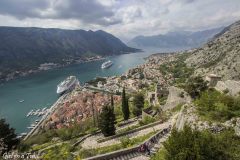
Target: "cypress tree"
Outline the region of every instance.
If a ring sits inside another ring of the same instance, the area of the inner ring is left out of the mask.
[[[123,116],[124,120],[128,120],[129,118],[130,111],[129,110],[128,100],[125,93],[125,88],[123,88],[122,95],[122,108]]]
[[[111,95],[111,106],[113,109],[114,112],[114,102],[113,95]]]
[[[105,105],[104,107],[103,105],[102,111],[100,115],[99,127],[104,136],[110,136],[115,134],[115,123],[116,123],[114,111],[112,107]]]
[[[134,95],[133,103],[134,107],[133,105],[133,109],[132,113],[136,116],[140,116],[142,114],[142,110],[144,107],[144,95],[140,93],[138,93]]]

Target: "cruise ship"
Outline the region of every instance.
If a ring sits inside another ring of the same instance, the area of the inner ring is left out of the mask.
[[[70,76],[68,77],[58,85],[57,84],[57,89],[56,93],[61,95],[66,92],[73,89],[75,86],[79,84],[79,83],[78,79],[74,76]]]
[[[108,68],[113,65],[113,62],[109,60],[109,61],[103,63],[101,66],[102,69]]]

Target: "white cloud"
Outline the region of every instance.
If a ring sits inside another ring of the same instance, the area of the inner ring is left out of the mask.
[[[111,33],[125,40],[127,40],[138,35],[151,35],[163,33],[176,30],[200,30],[227,25],[235,21],[240,19],[240,0],[155,0],[47,0],[2,0],[0,3],[0,25],[9,26],[20,26],[49,27],[93,30],[102,29]]]

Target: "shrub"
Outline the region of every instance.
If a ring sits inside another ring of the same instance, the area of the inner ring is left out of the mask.
[[[140,93],[138,93],[134,95],[133,102],[133,110],[132,112],[134,116],[140,116],[142,114],[142,110],[144,107],[144,95]]]
[[[199,114],[203,116],[209,120],[220,121],[225,121],[237,116],[240,116],[240,96],[238,97],[233,97],[228,95],[222,94],[219,92],[215,90],[208,90],[206,91],[201,93],[201,96],[196,100],[195,101]]]
[[[139,124],[142,125],[140,126],[145,125],[155,122],[157,120],[154,118],[149,116],[145,116],[142,120],[139,121]]]
[[[207,82],[202,79],[202,77],[198,76],[196,77],[194,77],[190,78],[186,84],[185,89],[186,93],[187,91],[191,97],[195,99],[199,97],[201,92],[205,91],[208,87],[207,86]]]
[[[123,148],[126,148],[132,145],[131,141],[130,141],[129,137],[124,137],[120,139],[121,144]]]
[[[201,132],[196,130],[192,130],[189,126],[185,126],[182,131],[178,131],[175,129],[173,129],[171,135],[168,140],[164,144],[166,152],[164,152],[164,159],[169,160],[177,159],[178,160],[215,160],[219,160],[238,159],[240,155],[240,148],[238,147],[240,143],[240,139],[235,136],[233,131],[226,131],[218,135],[213,134],[207,131],[203,131]]]

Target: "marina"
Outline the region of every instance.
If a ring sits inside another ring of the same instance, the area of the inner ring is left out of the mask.
[[[31,129],[28,133],[21,133],[19,137],[18,135],[18,138],[23,138],[23,140],[25,140],[35,134],[38,133],[39,129],[49,117],[56,109],[59,103],[63,103],[62,102],[65,98],[68,95],[66,94],[62,95],[48,110],[46,107],[41,110],[39,109],[38,108],[35,112],[31,110],[29,113],[31,112],[32,114],[37,112],[38,113],[43,113],[41,118],[40,120],[38,119],[34,121],[36,122],[29,127],[26,128]]]
[[[41,109],[37,109],[36,111],[32,110],[31,111],[27,113],[26,117],[33,116],[41,116],[47,113],[48,110],[46,106],[45,108]]]

